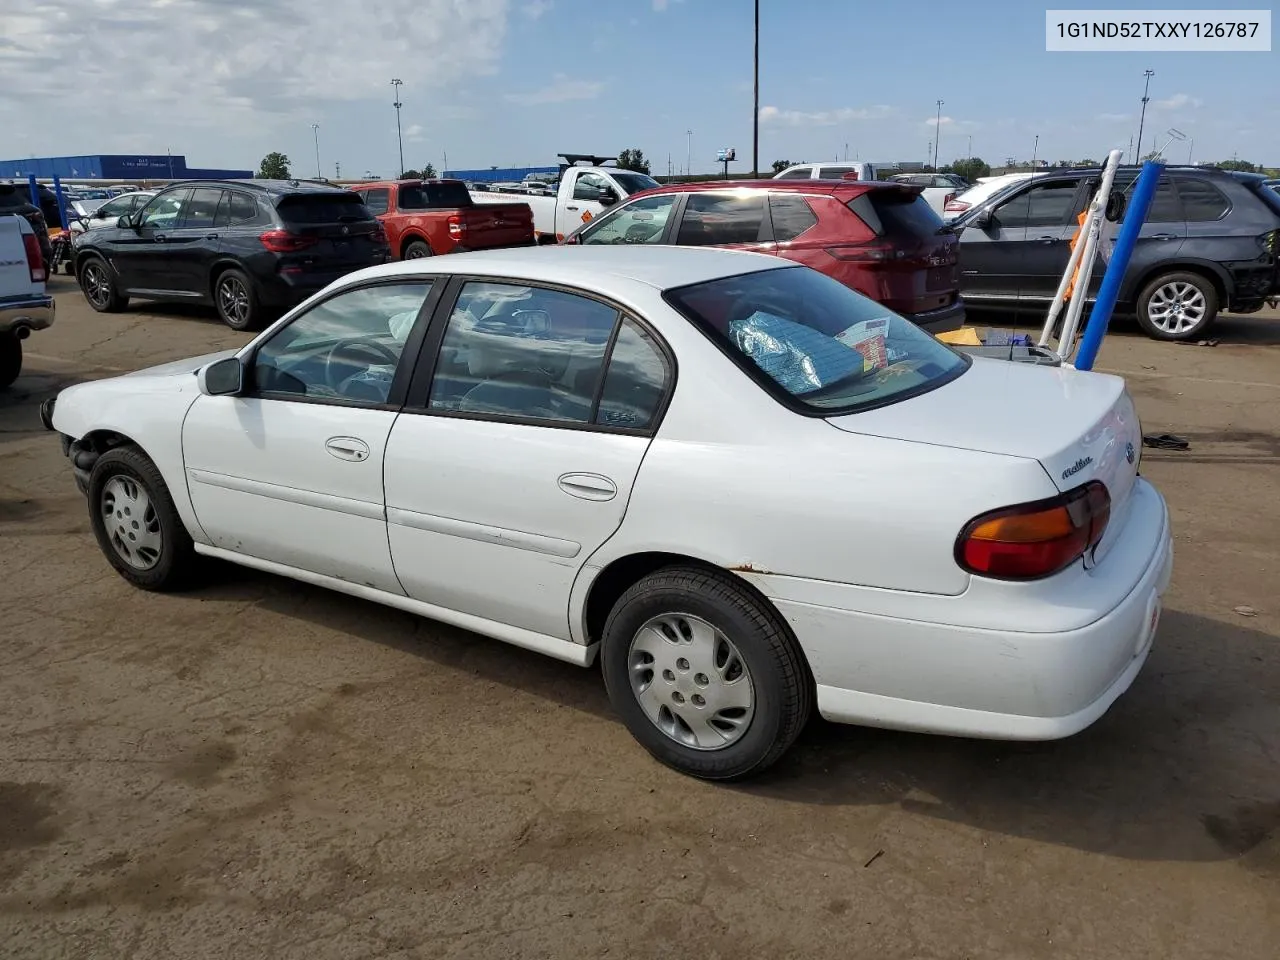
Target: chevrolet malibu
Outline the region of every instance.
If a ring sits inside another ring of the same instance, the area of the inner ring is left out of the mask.
[[[60,434],[104,556],[128,582],[161,591],[193,582],[203,558],[219,558],[389,605],[587,667],[599,657],[611,703],[634,736],[660,761],[700,778],[733,779],[760,772],[787,750],[815,708],[829,720],[943,734],[1025,740],[1064,738],[1094,723],[1130,685],[1149,653],[1173,559],[1164,499],[1138,472],[1140,428],[1123,380],[1110,376],[965,357],[831,278],[771,256],[711,249],[556,247],[457,255],[374,267],[337,280],[240,349],[64,389],[41,415]]]

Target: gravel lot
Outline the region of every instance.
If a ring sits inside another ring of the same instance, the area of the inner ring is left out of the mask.
[[[686,780],[652,762],[610,714],[599,675],[370,604],[257,573],[227,568],[205,589],[175,597],[133,591],[100,557],[66,462],[36,419],[36,403],[66,384],[245,342],[200,311],[145,307],[115,317],[90,313],[69,279],[57,278],[58,323],[29,340],[27,373],[0,400],[0,956],[19,958],[409,958],[479,957],[922,958],[1275,958],[1280,934],[1280,315],[1227,319],[1215,348],[1156,344],[1124,327],[1104,345],[1103,366],[1129,375],[1148,432],[1178,432],[1193,441],[1189,452],[1146,451],[1142,468],[1169,497],[1178,544],[1175,577],[1155,651],[1134,687],[1095,727],[1068,742],[1028,745],[971,742],[815,724],[767,779],[731,788]]]

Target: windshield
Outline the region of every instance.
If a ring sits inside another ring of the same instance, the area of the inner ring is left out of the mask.
[[[897,402],[933,389],[963,374],[969,361],[895,313],[817,271],[797,266],[724,278],[667,291],[664,298],[719,345],[734,361],[769,391],[790,404],[821,415],[852,412]]]
[[[628,195],[642,191],[659,187],[660,185],[656,180],[649,176],[630,172],[622,172],[610,170],[610,174]]]

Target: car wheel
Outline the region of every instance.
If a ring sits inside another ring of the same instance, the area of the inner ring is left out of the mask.
[[[89,305],[97,312],[112,313],[122,311],[128,305],[128,298],[120,295],[116,289],[114,273],[104,260],[96,256],[85,259],[81,264],[79,270],[79,283]]]
[[[99,456],[90,473],[88,489],[91,523],[100,547],[113,567],[129,582],[143,589],[161,591],[176,589],[186,584],[194,571],[197,561],[192,540],[177,512],[167,486],[155,464],[135,447],[123,445]]]
[[[414,240],[405,246],[403,252],[402,259],[407,260],[423,258],[432,256],[433,252],[426,242],[419,240]]]
[[[1143,289],[1138,298],[1137,313],[1139,324],[1148,335],[1156,339],[1173,341],[1193,339],[1201,335],[1215,320],[1219,307],[1217,292],[1210,281],[1199,274],[1187,272],[1175,272],[1156,277]]]
[[[10,334],[0,334],[0,389],[4,389],[10,386],[17,378],[21,370],[23,355],[21,342],[17,336]]]
[[[806,661],[787,625],[769,605],[728,573],[693,567],[671,567],[645,577],[624,593],[610,613],[602,639],[602,667],[609,699],[634,737],[657,759],[682,773],[713,780],[739,779],[763,771],[784,753],[806,724],[812,709],[813,687]]]
[[[260,324],[263,314],[256,293],[248,276],[238,269],[228,269],[217,277],[214,290],[214,297],[219,316],[232,329],[242,331],[253,329]]]

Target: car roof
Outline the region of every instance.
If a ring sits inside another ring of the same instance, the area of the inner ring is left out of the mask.
[[[793,268],[795,264],[771,255],[706,247],[571,245],[508,248],[397,262],[373,267],[348,276],[364,279],[405,276],[458,275],[518,279],[571,286],[610,295],[637,283],[662,290],[763,270]]]
[[[393,180],[361,181],[357,184],[348,185],[343,189],[365,189],[375,187],[388,187],[402,185],[437,184],[460,184],[465,185],[466,182],[455,178],[408,178],[410,179]]]
[[[211,187],[216,188],[232,186],[272,196],[279,196],[303,194],[331,194],[348,192],[344,187],[327,182],[302,180],[240,179],[213,180],[194,179],[166,185],[165,190],[175,187]]]
[[[873,189],[888,189],[901,190],[904,184],[888,181],[815,179],[791,180],[762,179],[758,180],[716,180],[663,185],[633,194],[627,200],[637,197],[680,192],[743,191],[796,192],[805,193],[827,193],[842,189],[862,192]]]

